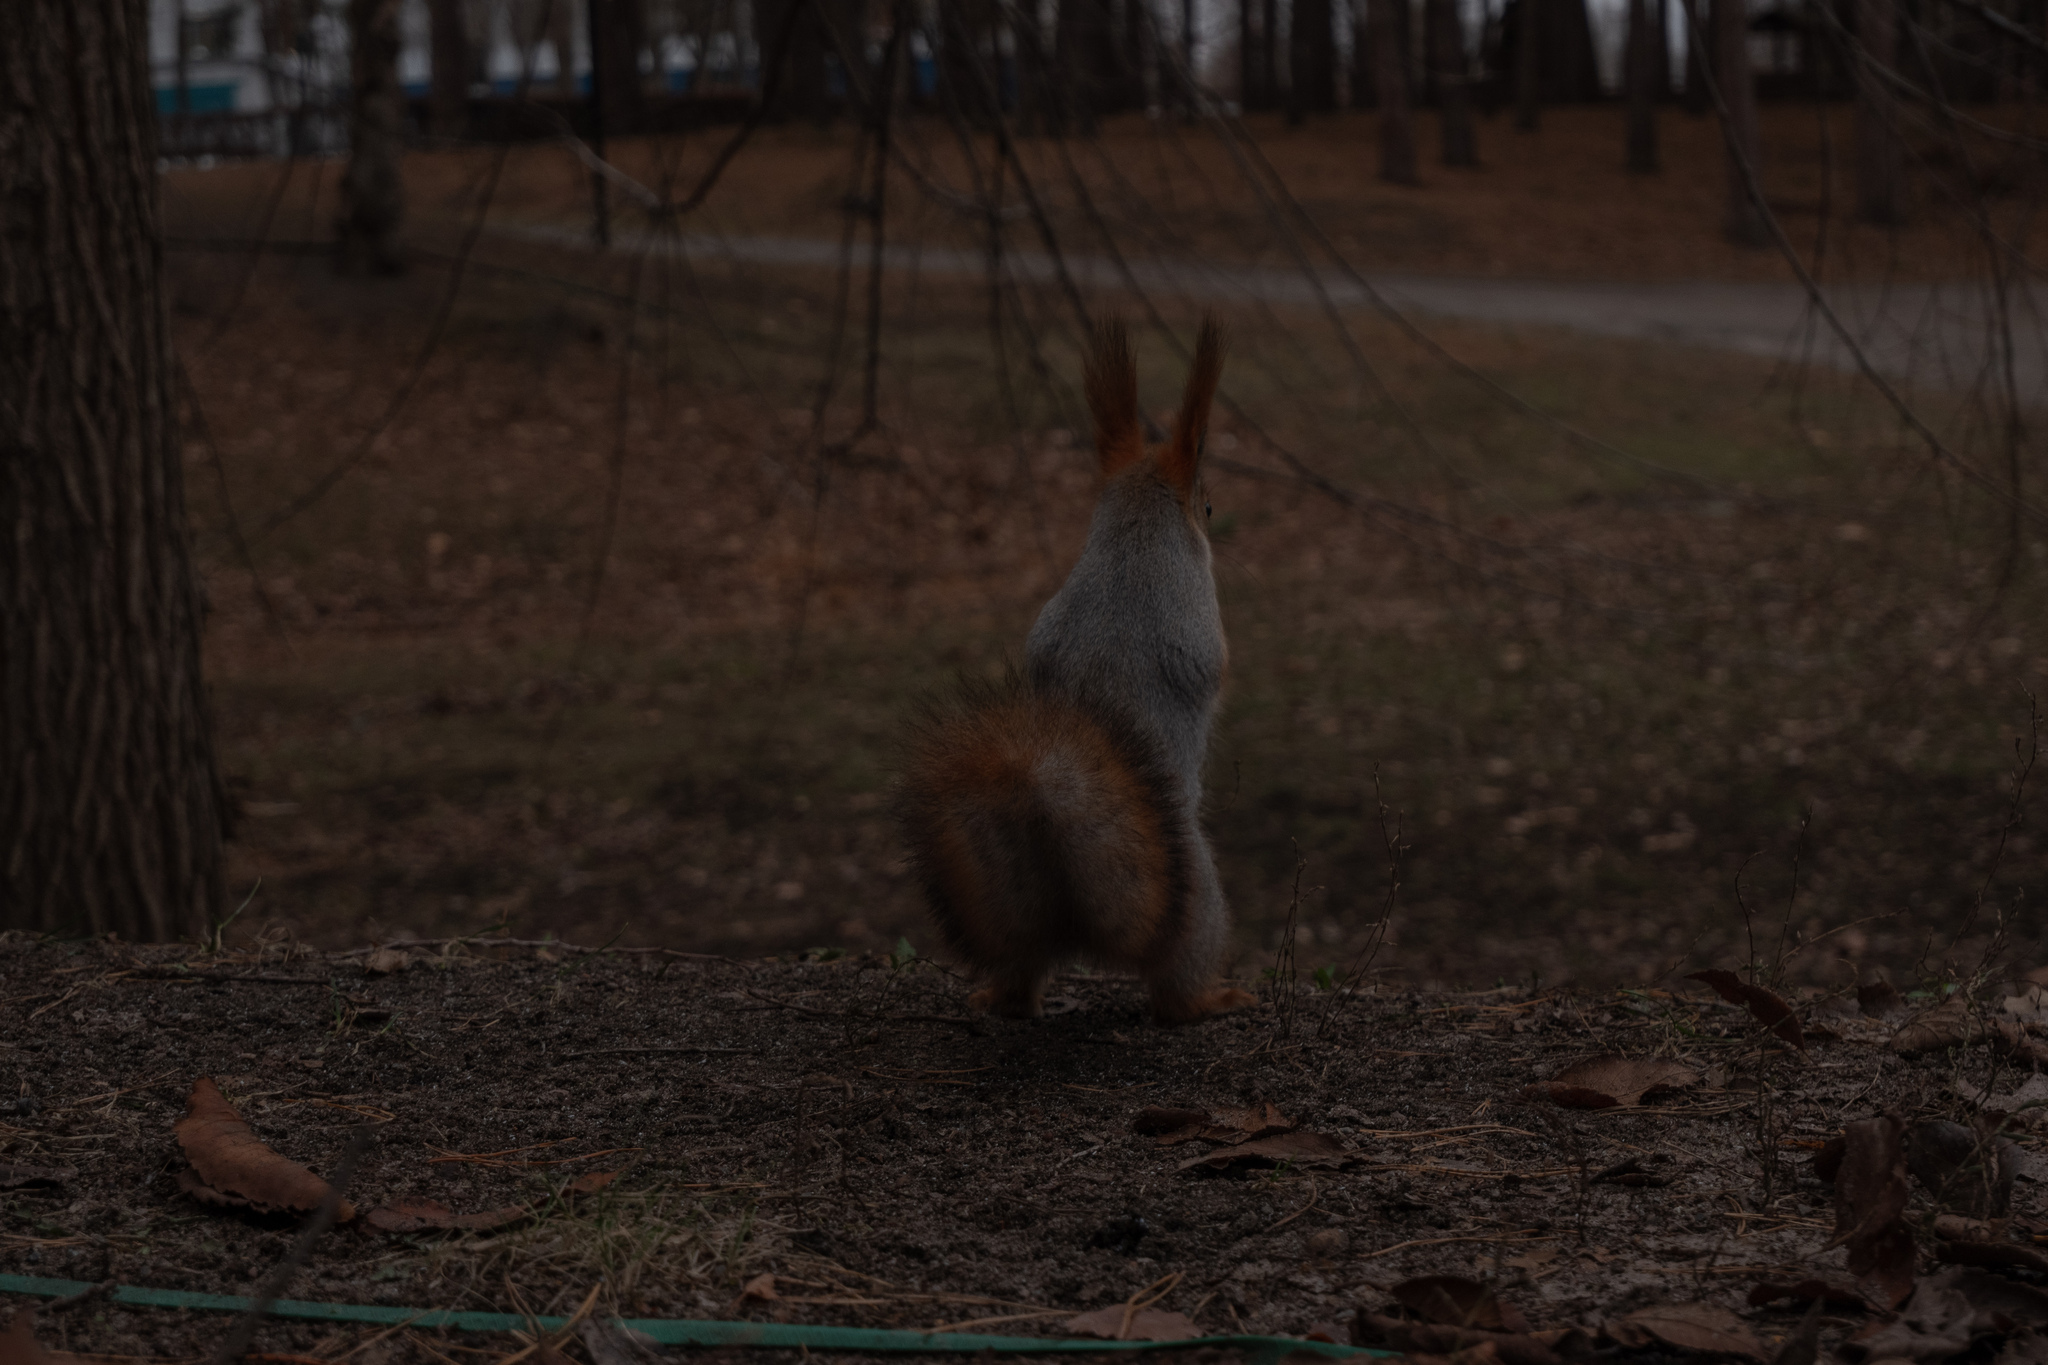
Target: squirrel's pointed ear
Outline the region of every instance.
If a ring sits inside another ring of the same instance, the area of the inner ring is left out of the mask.
[[[1171,485],[1185,497],[1194,487],[1214,395],[1220,379],[1225,349],[1223,331],[1213,316],[1204,317],[1182,403],[1176,418],[1170,442],[1161,453],[1161,471]]]
[[[1093,348],[1085,369],[1085,389],[1094,424],[1095,445],[1104,475],[1112,475],[1141,458],[1144,446],[1139,412],[1136,368],[1126,331],[1121,320],[1113,319],[1098,323],[1094,330]]]

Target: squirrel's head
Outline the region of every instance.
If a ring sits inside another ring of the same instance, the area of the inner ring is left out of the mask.
[[[1192,525],[1206,534],[1209,509],[1201,477],[1201,461],[1211,405],[1220,377],[1224,350],[1222,330],[1212,315],[1203,320],[1183,398],[1167,442],[1147,448],[1140,411],[1136,368],[1127,332],[1119,319],[1098,323],[1085,373],[1085,387],[1095,427],[1095,444],[1106,481],[1155,481],[1173,495]]]

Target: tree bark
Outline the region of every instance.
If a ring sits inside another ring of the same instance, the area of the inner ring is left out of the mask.
[[[1293,0],[1289,41],[1289,123],[1300,124],[1308,113],[1329,113],[1336,108],[1334,16],[1331,0]]]
[[[1260,83],[1260,49],[1263,38],[1258,21],[1258,0],[1238,0],[1238,33],[1239,103],[1242,110],[1249,112],[1263,106],[1263,94]]]
[[[1904,222],[1903,155],[1896,119],[1898,95],[1884,85],[1879,72],[1895,69],[1897,56],[1897,28],[1893,0],[1856,0],[1856,36],[1862,59],[1854,63],[1856,100],[1855,120],[1857,213],[1863,221],[1890,227]]]
[[[1377,95],[1373,74],[1372,34],[1367,9],[1367,0],[1347,0],[1352,36],[1351,64],[1349,75],[1349,108],[1356,110],[1376,107]]]
[[[1688,114],[1698,117],[1710,112],[1713,106],[1705,77],[1708,47],[1712,39],[1703,36],[1711,33],[1713,28],[1712,8],[1717,7],[1708,0],[1679,0],[1687,20],[1685,27],[1686,47],[1684,71],[1684,94],[1683,107]],[[1710,6],[1704,15],[1698,10],[1701,5]]]
[[[463,0],[430,0],[431,91],[430,116],[432,131],[439,137],[457,139],[466,136],[470,61]]]
[[[1514,127],[1523,131],[1535,131],[1540,125],[1542,26],[1539,0],[1514,0],[1515,14],[1512,30],[1514,41],[1514,82],[1515,110]]]
[[[0,584],[0,927],[160,941],[202,932],[222,908],[222,808],[200,667],[201,608],[189,543],[162,285],[154,99],[149,77],[147,0],[14,0],[8,41],[0,44],[0,517],[8,532]]]
[[[1405,36],[1406,25],[1399,22],[1396,6],[1406,7],[1410,0],[1368,0],[1368,21],[1371,32],[1379,119],[1380,178],[1392,183],[1410,185],[1418,183],[1417,162],[1409,97]]]
[[[1624,83],[1627,114],[1626,169],[1633,174],[1651,174],[1659,169],[1656,104],[1658,99],[1655,49],[1662,36],[1652,32],[1652,11],[1647,0],[1628,0],[1626,45],[1624,57]]]
[[[345,269],[364,259],[381,272],[394,273],[400,265],[391,239],[403,217],[404,201],[401,175],[403,99],[397,68],[400,49],[399,0],[348,0],[353,98],[350,156],[341,184],[342,209],[337,224],[337,261]]]
[[[1750,191],[1748,172],[1760,169],[1760,144],[1755,91],[1748,50],[1747,6],[1744,0],[1717,0],[1713,7],[1713,51],[1716,80],[1724,107],[1724,138],[1727,151],[1727,196],[1723,230],[1729,241],[1742,246],[1763,246],[1770,240],[1762,213]]]
[[[608,136],[629,136],[638,130],[645,105],[638,57],[645,43],[646,17],[642,0],[587,0],[590,35],[593,95],[602,104],[601,115]],[[815,89],[819,100],[824,99],[823,34],[813,6],[804,0],[810,40],[804,54],[816,69],[808,88]],[[800,25],[799,42],[806,29]]]
[[[1279,101],[1279,0],[1262,0],[1262,29],[1263,39],[1260,50],[1260,79],[1264,103],[1262,108],[1273,109]]]
[[[1599,102],[1604,99],[1587,0],[1539,0],[1537,32],[1543,44],[1540,63],[1543,97],[1553,103]]]
[[[1431,52],[1431,66],[1437,88],[1442,164],[1448,167],[1471,167],[1479,165],[1470,99],[1470,67],[1457,0],[1426,0],[1426,29]]]
[[[534,0],[537,4],[545,7],[546,38],[556,55],[557,65],[554,81],[556,93],[563,98],[573,98],[577,93],[575,66],[575,5],[569,0]],[[515,7],[513,20],[517,42],[524,53],[525,44],[530,40],[528,27],[520,22],[519,12]]]

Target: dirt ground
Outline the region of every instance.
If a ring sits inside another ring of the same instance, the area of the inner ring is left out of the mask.
[[[1949,1039],[1909,1056],[1899,1041],[1961,982],[1884,997],[1797,997],[1805,1054],[1689,980],[1605,995],[1507,989],[1458,995],[1263,985],[1258,1008],[1178,1031],[1149,1025],[1130,981],[1077,975],[1057,982],[1048,1018],[1007,1022],[970,1015],[963,981],[921,958],[744,959],[471,942],[329,955],[279,941],[237,955],[13,938],[0,945],[0,1009],[18,1098],[0,1131],[8,1164],[59,1169],[53,1186],[0,1193],[0,1269],[21,1274],[246,1294],[280,1262],[298,1220],[223,1210],[181,1193],[174,1127],[196,1078],[210,1076],[261,1137],[287,1158],[331,1174],[357,1124],[374,1133],[346,1193],[362,1209],[430,1197],[463,1214],[523,1205],[524,1216],[490,1232],[375,1232],[362,1217],[322,1238],[285,1293],[298,1300],[568,1314],[596,1287],[599,1313],[1058,1334],[1068,1316],[1154,1293],[1202,1331],[1350,1335],[1354,1315],[1399,1315],[1388,1294],[1418,1275],[1469,1276],[1518,1309],[1572,1359],[1670,1359],[1614,1321],[1651,1306],[1702,1302],[1735,1311],[1763,1354],[1798,1323],[1802,1303],[1749,1307],[1759,1280],[1830,1281],[1823,1338],[1837,1341],[1887,1318],[1829,1245],[1841,1193],[1816,1178],[1813,1154],[1848,1122],[1876,1114],[1970,1122],[2027,1079],[2030,1053]],[[227,1317],[89,1302],[46,1315],[38,1330],[49,1347],[168,1361],[205,1356],[227,1327]],[[509,1354],[506,1338],[271,1323],[256,1338],[265,1359],[444,1360]],[[1568,1107],[1524,1089],[1593,1057],[1659,1063],[1670,1088],[1603,1110]],[[2014,1248],[2011,1282],[2038,1285],[2039,1139],[2018,1119],[2009,1208],[1988,1238]],[[2039,994],[1990,966],[1974,981],[1973,1009],[2018,1031],[2039,1025]],[[1963,1234],[1931,1224],[1941,1205],[1917,1184],[1903,1218],[1917,1234],[1923,1287]],[[1192,1120],[1291,1136],[1287,1155],[1234,1154],[1230,1133],[1156,1135]],[[566,1194],[571,1179],[616,1171],[598,1194]]]
[[[1052,280],[1021,280],[994,301],[982,283],[894,270],[882,281],[874,430],[866,429],[866,277],[667,251],[602,255],[484,232],[460,255],[496,154],[479,149],[408,158],[410,274],[337,277],[318,246],[333,210],[333,164],[176,169],[165,178],[174,333],[199,404],[186,414],[186,474],[209,603],[206,661],[234,821],[232,942],[276,927],[323,946],[485,932],[737,954],[931,945],[886,809],[898,735],[921,695],[1005,666],[1078,550],[1093,496],[1074,301]],[[2009,829],[2015,749],[2048,666],[2048,541],[1919,445],[1868,387],[1804,364],[1796,335],[1777,360],[1527,328],[1432,323],[1418,335],[1376,314],[1250,303],[1225,310],[1233,338],[1207,478],[1233,674],[1211,752],[1208,823],[1237,923],[1235,970],[1270,961],[1297,896],[1303,968],[1345,963],[1375,934],[1389,940],[1381,965],[1416,987],[1654,981],[1682,956],[1738,951],[1745,905],[1794,906],[1795,977],[1834,986],[1874,969],[1914,970],[1963,924],[1965,952],[2039,867],[2035,831]],[[1622,175],[1618,109],[1550,110],[1528,149],[1406,191],[1360,172],[1369,119],[1253,124],[1275,166],[1362,267],[1542,274],[1739,277],[1759,264],[1714,237],[1717,147],[1675,111],[1663,176]],[[1031,145],[1050,213],[1074,248],[1269,260],[1278,235],[1209,131],[1128,119],[1095,140]],[[782,127],[744,151],[690,229],[830,237],[844,227],[852,131]],[[1906,389],[1965,464],[2031,494],[2037,422],[2003,420],[1991,388]],[[939,128],[905,128],[928,181],[891,187],[891,243],[975,245],[985,225],[930,189],[972,177]],[[488,221],[577,224],[589,187],[565,148],[537,143],[507,153]],[[1792,199],[1846,203],[1816,180],[1846,110],[1772,107],[1765,136]],[[1145,401],[1170,405],[1195,310],[1182,299],[1087,299],[1138,319]],[[1810,237],[1830,272],[1879,259],[1950,275],[1943,216],[1932,211],[1895,235]],[[685,184],[720,142],[718,136],[623,146],[633,175]],[[257,256],[238,244],[262,234],[307,246]],[[1004,218],[1013,245],[1041,249],[1035,224]],[[1523,146],[1496,120],[1486,147]],[[1437,215],[1410,232],[1386,213]]]

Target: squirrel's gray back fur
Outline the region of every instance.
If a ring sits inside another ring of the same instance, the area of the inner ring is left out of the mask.
[[[1026,641],[1026,668],[1033,683],[1079,693],[1120,710],[1153,736],[1177,778],[1190,816],[1198,810],[1209,734],[1228,661],[1207,536],[1195,526],[1171,489],[1144,469],[1113,479],[1097,506],[1085,548],[1060,590],[1042,609]]]

